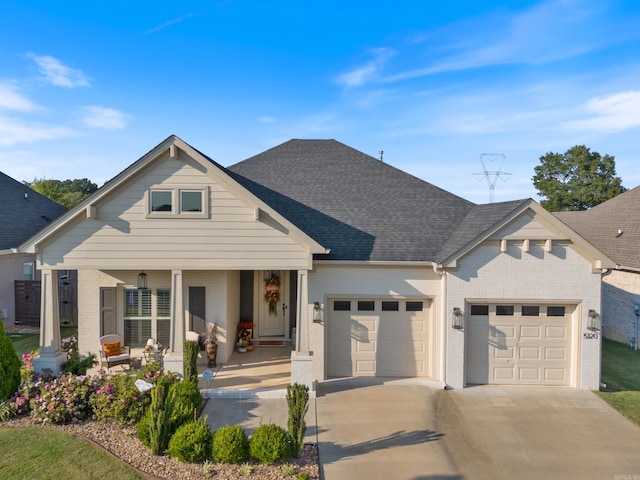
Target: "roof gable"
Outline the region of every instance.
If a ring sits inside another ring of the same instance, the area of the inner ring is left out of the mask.
[[[298,140],[294,139],[228,168],[235,179],[331,251],[318,259],[366,261],[432,261],[460,222],[474,205],[470,202],[334,140]]]
[[[18,247],[23,242],[65,212],[65,208],[21,183],[0,172],[0,214],[0,251]]]
[[[554,215],[610,257],[620,268],[640,269],[640,217],[640,185],[598,205],[586,211],[570,212],[555,212]]]

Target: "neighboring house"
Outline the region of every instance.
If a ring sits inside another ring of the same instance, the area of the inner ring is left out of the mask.
[[[0,315],[3,319],[5,328],[15,323],[39,325],[39,272],[36,267],[36,256],[32,253],[18,252],[18,246],[67,210],[58,204],[31,189],[23,184],[0,172]],[[16,280],[18,284],[18,292],[16,295]]]
[[[219,325],[218,361],[227,361],[236,343],[238,322],[252,321],[255,342],[293,341],[292,380],[313,386],[314,381],[338,376],[427,377],[457,389],[472,384],[562,385],[597,390],[600,378],[600,340],[587,330],[589,310],[600,311],[600,272],[615,266],[608,258],[531,199],[478,206],[334,140],[292,140],[226,169],[173,135],[100,188],[92,196],[22,245],[22,252],[37,253],[42,269],[45,316],[38,368],[58,368],[63,356],[57,348],[55,272],[59,269],[78,269],[79,285],[79,340],[82,351],[97,351],[99,335],[114,332],[123,335],[125,343],[141,349],[150,336],[169,346],[165,367],[181,372],[183,342],[187,331],[204,332],[208,321]]]
[[[602,275],[602,310],[603,336],[624,343],[630,342],[630,337],[635,337],[635,324],[637,320],[634,309],[634,304],[640,304],[640,186],[621,194],[586,211],[574,212],[558,212],[554,214],[616,263],[615,268]]]

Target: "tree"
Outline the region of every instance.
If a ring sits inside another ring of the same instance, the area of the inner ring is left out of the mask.
[[[540,157],[540,165],[535,167],[535,174],[532,180],[541,197],[546,198],[541,201],[541,205],[550,211],[573,211],[586,210],[620,194],[626,190],[621,184],[621,178],[616,176],[614,156],[606,155],[602,156],[597,152],[592,152],[584,145],[572,147],[563,154],[549,152]]]
[[[23,183],[36,191],[68,209],[72,208],[98,189],[96,184],[85,178],[72,180],[68,179],[63,181],[43,178],[39,179],[35,178],[33,182],[25,182]]]

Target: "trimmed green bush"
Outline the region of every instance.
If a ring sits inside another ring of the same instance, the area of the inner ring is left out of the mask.
[[[307,386],[295,383],[287,386],[288,421],[288,430],[291,440],[291,449],[294,456],[299,457],[304,446],[304,437],[306,429],[305,416],[308,410],[309,396],[309,390]]]
[[[151,421],[151,411],[149,410],[140,421],[136,426],[138,439],[146,446],[151,449],[150,429],[149,428]]]
[[[199,347],[198,342],[188,340],[184,342],[183,365],[184,363],[184,381],[197,381],[197,360],[199,352]]]
[[[246,434],[240,425],[227,425],[217,430],[213,435],[212,450],[212,458],[217,462],[237,464],[241,463],[249,458],[249,441]]]
[[[154,455],[161,455],[167,448],[172,433],[172,424],[171,420],[173,409],[173,398],[167,394],[169,389],[168,382],[164,381],[164,377],[160,377],[158,382],[155,388],[151,390],[151,403],[149,411],[150,418],[149,427],[150,449]]]
[[[0,400],[10,399],[17,392],[21,379],[20,374],[21,362],[11,340],[5,333],[3,323],[0,319]]]
[[[209,456],[212,448],[212,436],[206,421],[197,420],[181,425],[176,431],[169,442],[168,449],[170,456],[174,457],[183,462],[195,463],[203,461]]]
[[[266,424],[258,427],[252,436],[250,442],[250,454],[252,458],[264,464],[270,464],[285,460],[291,456],[291,441],[287,432],[280,426],[273,424]]]

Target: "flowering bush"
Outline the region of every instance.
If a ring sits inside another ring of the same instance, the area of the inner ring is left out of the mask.
[[[41,384],[40,392],[33,397],[30,402],[32,411],[32,416],[37,422],[58,424],[78,422],[91,416],[91,407],[89,401],[90,396],[95,392],[99,384],[99,380],[94,377],[85,376],[64,375]]]
[[[78,341],[76,337],[72,335],[73,336],[66,337],[62,339],[60,344],[61,350],[68,353],[73,352],[78,350]]]
[[[39,396],[44,384],[52,381],[55,378],[50,370],[44,373],[36,373],[31,370],[26,373],[25,378],[19,387],[11,402],[11,406],[14,408],[16,415],[24,415],[30,413],[32,409],[31,400],[35,398],[39,398]]]
[[[39,351],[37,349],[31,352],[22,354],[21,361],[22,359],[22,365],[20,370],[21,378],[21,382],[23,383],[30,380],[31,377],[34,372],[33,365],[33,359],[39,355]]]

